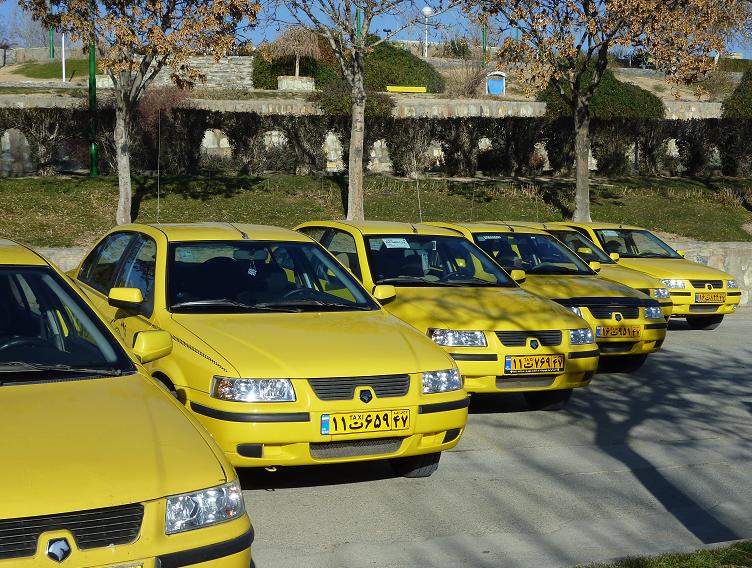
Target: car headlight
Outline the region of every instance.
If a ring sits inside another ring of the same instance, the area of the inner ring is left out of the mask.
[[[221,400],[245,402],[292,402],[296,400],[294,389],[290,380],[286,379],[264,379],[232,378],[215,376],[212,383],[211,396]]]
[[[582,313],[580,308],[578,307],[570,307],[569,309],[575,314],[580,317],[582,317]]]
[[[651,306],[645,308],[645,319],[663,319],[663,315],[660,306]]]
[[[455,368],[446,370],[427,372],[422,373],[422,390],[423,394],[428,394],[453,391],[458,390],[462,388],[462,378],[458,369]]]
[[[682,289],[686,287],[685,281],[678,279],[665,279],[660,281],[668,288],[671,289]]]
[[[436,344],[447,347],[486,347],[487,343],[485,335],[482,331],[468,331],[437,329],[430,329],[429,336]]]
[[[657,299],[666,299],[670,298],[670,293],[668,289],[666,288],[657,288],[655,289],[654,290],[654,297]]]
[[[227,521],[239,517],[244,513],[245,509],[241,488],[237,480],[220,486],[199,491],[167,497],[165,517],[165,534],[172,534],[197,529]]]
[[[730,289],[738,289],[738,284],[736,280],[728,280],[727,283],[727,288]]]
[[[589,328],[578,329],[570,330],[570,345],[582,345],[587,344],[594,343],[594,338],[592,330]]]

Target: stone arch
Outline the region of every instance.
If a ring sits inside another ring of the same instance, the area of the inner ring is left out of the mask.
[[[201,143],[201,157],[208,158],[230,159],[232,156],[232,148],[227,134],[223,131],[217,128],[211,128],[204,131],[203,137]]]
[[[31,148],[25,135],[19,130],[15,128],[10,128],[2,132],[0,139],[0,176],[5,177],[18,177],[35,172],[35,166],[33,162]]]

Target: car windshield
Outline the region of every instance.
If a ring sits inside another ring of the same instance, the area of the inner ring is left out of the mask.
[[[473,286],[514,287],[515,283],[474,245],[463,237],[408,234],[372,237],[367,237],[366,243],[372,276],[375,284],[393,284],[397,286]]]
[[[0,268],[0,384],[78,377],[89,375],[117,375],[135,372],[133,364],[107,328],[83,300],[51,269],[44,267],[29,267],[8,266]]]
[[[318,244],[302,242],[240,241],[201,241],[174,244],[170,247],[168,273],[168,300],[171,311],[183,313],[193,312],[230,313],[374,310],[379,308],[352,276],[335,261]]]
[[[625,258],[682,258],[667,244],[647,230],[635,229],[605,229],[594,231],[607,253],[616,253]]]
[[[583,261],[553,237],[549,235],[514,232],[515,233],[480,233],[473,236],[481,248],[507,270],[521,269],[530,274],[549,275],[590,275],[594,274]]]
[[[581,258],[587,262],[599,262],[604,265],[617,264],[594,243],[586,237],[575,231],[545,229],[546,231],[553,235]]]

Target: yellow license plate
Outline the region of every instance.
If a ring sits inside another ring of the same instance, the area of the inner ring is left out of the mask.
[[[327,435],[346,434],[366,432],[377,432],[409,429],[410,412],[406,408],[398,410],[388,410],[350,413],[322,414],[321,419],[321,435]]]
[[[704,292],[700,293],[696,293],[696,303],[724,303],[726,300],[726,294],[719,292]]]
[[[641,334],[641,326],[596,326],[596,338],[638,338]]]
[[[559,372],[563,371],[565,362],[564,355],[559,354],[557,355],[511,356],[505,356],[505,361],[504,374],[526,374],[550,372]]]

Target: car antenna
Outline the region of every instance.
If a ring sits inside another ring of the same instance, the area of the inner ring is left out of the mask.
[[[231,227],[239,232],[243,240],[249,240],[249,238],[248,234],[237,227],[233,224],[232,223],[228,223]]]
[[[418,231],[414,224],[412,223],[411,222],[411,227],[414,234],[417,234],[418,232]]]

